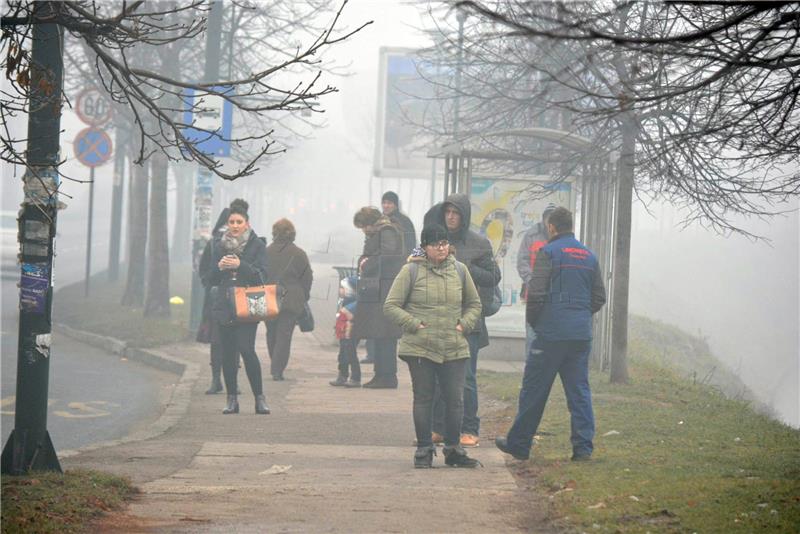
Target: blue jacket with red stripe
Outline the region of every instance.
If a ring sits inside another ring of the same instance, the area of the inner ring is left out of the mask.
[[[596,256],[570,233],[560,234],[552,238],[537,254],[532,276],[528,286],[528,298],[526,312],[526,319],[536,332],[538,340],[551,341],[592,340],[592,315],[601,309],[607,300],[601,271]]]

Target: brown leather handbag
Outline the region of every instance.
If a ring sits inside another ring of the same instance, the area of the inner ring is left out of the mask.
[[[278,316],[286,291],[285,287],[279,284],[264,284],[259,286],[239,287],[229,288],[229,294],[236,322],[251,323],[272,320]]]

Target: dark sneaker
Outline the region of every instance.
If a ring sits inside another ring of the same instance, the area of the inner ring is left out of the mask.
[[[328,383],[332,386],[346,386],[347,382],[348,382],[347,378],[341,375],[340,375],[334,380]]]
[[[378,389],[395,389],[398,387],[398,383],[396,377],[376,377],[361,386],[365,388]]]
[[[344,387],[349,388],[362,388],[360,380],[358,381],[350,379],[344,385]]]
[[[583,462],[590,461],[591,459],[591,453],[587,454],[583,453],[583,454],[574,453],[571,458],[571,461],[579,462]]]
[[[443,450],[445,458],[445,464],[452,467],[474,468],[480,465],[482,467],[481,462],[476,459],[468,457],[466,453],[462,447],[459,446],[450,448],[446,447]]]
[[[418,447],[415,452],[414,457],[414,468],[432,468],[432,464],[433,458],[436,454],[436,449],[434,445],[429,447]]]
[[[498,449],[507,454],[509,454],[514,458],[518,460],[524,461],[529,459],[529,454],[525,454],[516,452],[511,449],[507,442],[507,439],[504,437],[495,437],[495,444]]]

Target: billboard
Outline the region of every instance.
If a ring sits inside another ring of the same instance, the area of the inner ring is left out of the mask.
[[[500,178],[473,176],[470,194],[471,210],[471,229],[487,237],[492,245],[494,255],[502,272],[501,288],[503,295],[503,305],[498,313],[486,319],[489,335],[507,337],[525,337],[525,303],[520,297],[522,282],[516,267],[519,248],[525,233],[537,223],[541,221],[542,213],[549,203],[566,207],[574,213],[576,197],[572,183],[568,181],[555,183],[547,176]],[[545,196],[531,194],[530,187],[533,182],[550,193]]]
[[[380,48],[379,85],[374,164],[374,175],[380,177],[398,177],[421,178],[430,177],[432,162],[427,156],[428,148],[433,145],[433,136],[424,133],[422,125],[429,126],[441,116],[441,102],[437,98],[436,84],[432,82],[438,74],[431,64],[421,60],[413,49],[391,48]]]

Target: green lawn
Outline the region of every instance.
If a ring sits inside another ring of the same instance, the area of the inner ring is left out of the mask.
[[[606,374],[592,373],[591,380],[597,428],[593,461],[570,463],[569,418],[560,381],[556,380],[530,461],[522,465],[516,474],[535,479],[536,491],[546,494],[557,522],[585,531],[638,532],[797,532],[800,528],[800,432],[753,411],[747,402],[727,399],[718,389],[692,381],[678,371],[666,369],[647,357],[647,341],[633,337],[630,366],[631,384],[611,385]],[[479,378],[483,393],[515,405],[520,385],[521,375],[482,373]],[[510,423],[506,419],[497,430],[504,432]]]

